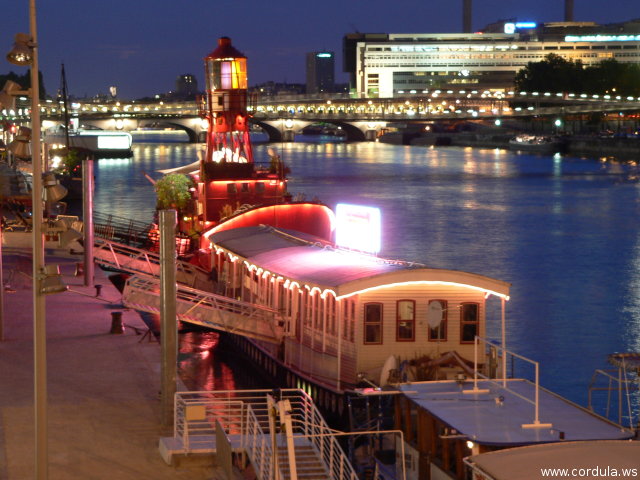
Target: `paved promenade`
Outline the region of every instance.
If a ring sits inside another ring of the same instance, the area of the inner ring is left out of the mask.
[[[165,465],[158,451],[159,436],[172,434],[160,428],[160,347],[158,343],[138,342],[141,338],[130,326],[147,329],[138,314],[121,308],[119,293],[100,269],[96,268],[96,284],[102,285],[100,298],[96,298],[96,289],[82,286],[83,278],[73,276],[76,258],[47,258],[47,263],[59,263],[71,291],[47,296],[46,305],[47,318],[48,420],[49,480],[77,480],[206,479],[221,478],[216,468],[209,464],[174,467]],[[0,341],[0,480],[24,480],[34,478],[33,330],[30,256],[22,256],[4,251],[3,259],[4,280],[11,288],[4,291],[4,341]],[[123,311],[125,334],[110,334],[113,311]]]

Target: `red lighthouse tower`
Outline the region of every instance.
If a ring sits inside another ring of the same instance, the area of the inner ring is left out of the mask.
[[[206,90],[207,110],[204,117],[208,120],[208,131],[206,161],[230,161],[253,162],[247,117],[247,83],[246,56],[231,45],[231,40],[227,37],[221,37],[218,42],[218,47],[205,58]]]
[[[241,207],[282,204],[286,189],[285,169],[277,155],[271,154],[270,162],[264,166],[254,163],[250,138],[249,117],[247,106],[247,57],[232,46],[229,37],[220,37],[217,48],[205,58],[206,93],[200,114],[208,121],[206,151],[201,161],[198,183],[199,216],[205,228],[231,216]]]

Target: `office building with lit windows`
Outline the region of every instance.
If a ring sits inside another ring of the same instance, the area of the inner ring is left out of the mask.
[[[618,24],[600,25],[593,22],[559,22],[540,24],[529,22],[501,21],[490,25],[478,33],[422,34],[376,34],[358,33],[346,35],[343,40],[344,71],[350,74],[350,86],[359,97],[386,98],[408,95],[434,89],[513,89],[515,74],[530,62],[540,62],[551,52],[572,61],[580,60],[586,67],[611,58],[623,63],[640,63],[640,19]]]
[[[334,75],[335,69],[334,56],[334,52],[313,52],[307,53],[306,60],[306,71],[307,93],[313,93],[311,94],[333,92],[334,88]]]
[[[177,77],[176,82],[176,89],[175,93],[177,97],[184,98],[189,98],[195,96],[198,92],[198,87],[197,80],[195,76],[191,74],[182,74]]]

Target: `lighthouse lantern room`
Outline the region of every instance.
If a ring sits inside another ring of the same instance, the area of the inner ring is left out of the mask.
[[[201,158],[199,175],[196,181],[198,186],[197,191],[198,217],[204,230],[232,216],[243,208],[283,203],[286,192],[286,170],[279,157],[273,150],[269,149],[270,161],[264,165],[254,163],[250,135],[248,106],[247,59],[245,55],[233,47],[228,37],[220,37],[218,47],[205,58],[206,95],[201,104],[201,114],[207,122],[206,152]]]
[[[208,121],[208,130],[206,160],[210,161],[253,162],[251,144],[249,138],[249,125],[247,119],[247,57],[231,45],[231,40],[227,37],[221,37],[218,42],[218,47],[205,58],[205,67],[207,95],[207,110],[205,117]]]

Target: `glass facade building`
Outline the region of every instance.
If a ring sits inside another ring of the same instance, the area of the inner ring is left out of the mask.
[[[568,60],[580,60],[586,67],[611,58],[623,63],[640,63],[640,20],[627,23],[601,26],[592,22],[560,22],[537,25],[530,22],[501,22],[488,26],[480,33],[432,34],[351,34],[344,37],[344,70],[349,73],[351,86],[359,97],[388,98],[437,89],[513,89],[515,74],[530,62],[539,62],[552,52]]]

